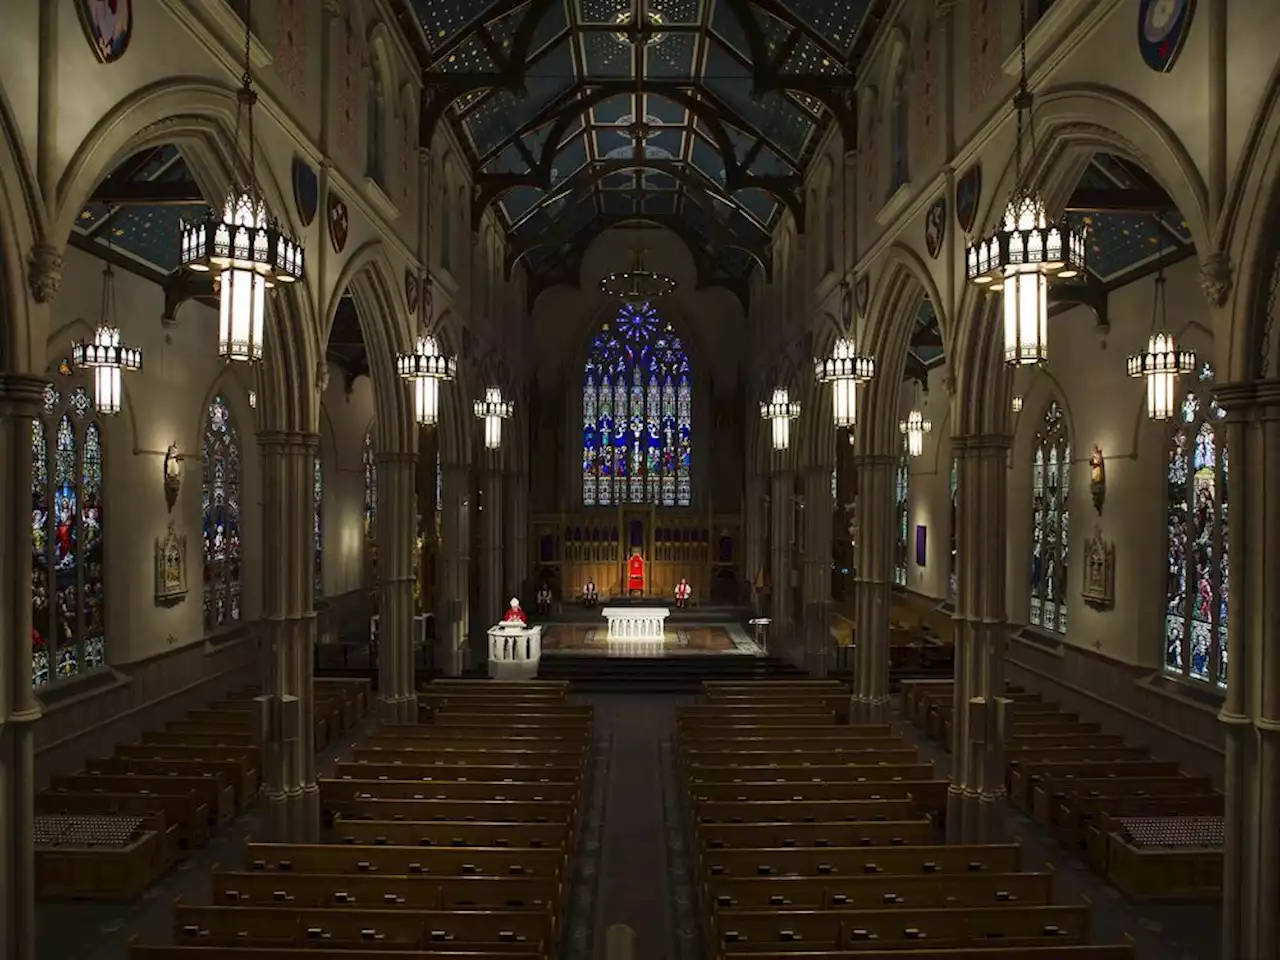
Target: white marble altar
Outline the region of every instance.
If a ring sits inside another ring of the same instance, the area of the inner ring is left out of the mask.
[[[636,642],[661,643],[665,638],[665,621],[671,612],[666,607],[650,607],[628,606],[626,607],[604,607],[601,611],[608,623],[607,639],[609,643],[625,643]]]

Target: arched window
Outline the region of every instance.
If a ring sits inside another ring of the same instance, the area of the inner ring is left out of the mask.
[[[203,511],[203,611],[206,630],[214,630],[239,621],[241,617],[241,549],[240,460],[238,440],[228,403],[222,395],[216,395],[208,407],[204,426],[202,495]]]
[[[950,515],[949,548],[950,552],[949,563],[948,596],[954,600],[957,595],[958,586],[957,569],[957,525],[958,519],[957,502],[958,480],[958,460],[953,457],[951,466],[949,483]]]
[[[1225,687],[1227,682],[1228,622],[1228,458],[1224,433],[1217,425],[1226,413],[1208,393],[1208,383],[1215,375],[1207,363],[1200,369],[1198,385],[1185,396],[1171,439],[1167,470],[1167,571],[1165,630],[1165,669],[1172,673]]]
[[[894,575],[895,583],[905,586],[907,581],[907,559],[908,555],[907,544],[909,472],[909,463],[906,451],[900,454],[896,470],[896,481],[895,485],[896,497],[897,532],[895,548],[895,566]]]
[[[688,506],[691,501],[691,368],[682,343],[651,303],[623,305],[616,320],[596,336],[585,369],[582,405],[583,427],[583,504],[588,506],[646,502],[667,506]]]
[[[895,72],[892,90],[891,130],[892,156],[892,171],[889,195],[891,196],[909,180],[909,141],[910,107],[907,91],[907,75],[904,52]]]
[[[32,421],[31,529],[32,539],[32,682],[35,688],[106,665],[103,540],[103,441],[101,424],[93,415],[93,401],[83,385],[76,382],[71,365],[65,358],[58,364],[59,381],[46,386],[42,414]]]
[[[313,589],[314,599],[324,596],[323,575],[323,475],[321,458],[318,452],[314,455],[313,486],[313,531],[314,553],[314,578]]]
[[[1030,624],[1052,632],[1065,633],[1067,629],[1066,589],[1069,566],[1068,560],[1070,443],[1061,409],[1056,401],[1051,401],[1044,412],[1034,447],[1032,473],[1032,551],[1030,577]]]

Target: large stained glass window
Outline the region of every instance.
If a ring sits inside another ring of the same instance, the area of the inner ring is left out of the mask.
[[[689,361],[679,338],[650,303],[624,304],[614,322],[606,325],[595,338],[585,369],[582,406],[583,426],[583,504],[591,507],[623,503],[651,503],[667,506],[688,506],[691,501],[691,374]]]
[[[103,524],[104,477],[102,428],[93,415],[93,402],[82,384],[77,383],[68,360],[58,364],[59,380],[46,386],[42,414],[32,421],[31,528],[32,558],[32,626],[31,633],[33,686],[37,688],[106,665],[106,631],[104,597]]]
[[[240,460],[238,440],[228,403],[222,395],[216,395],[206,410],[203,441],[202,513],[203,553],[203,609],[205,630],[215,630],[238,622],[241,617],[241,545]]]
[[[957,502],[958,480],[958,460],[953,457],[950,470],[949,491],[950,502],[949,561],[948,596],[954,600],[957,595],[958,584],[957,571],[957,527],[958,519]]]
[[[1167,463],[1167,568],[1165,620],[1165,669],[1172,673],[1224,687],[1227,682],[1228,622],[1228,454],[1220,422],[1226,413],[1207,392],[1214,373],[1207,363],[1200,369],[1198,386],[1186,394],[1172,433]]]
[[[1067,631],[1066,588],[1069,565],[1068,560],[1070,443],[1061,409],[1056,401],[1051,401],[1044,412],[1034,446],[1032,472],[1032,548],[1030,575],[1030,621],[1032,625],[1058,633]]]
[[[365,569],[365,586],[371,595],[376,595],[377,585],[377,514],[378,482],[376,461],[373,443],[373,427],[372,423],[366,432],[362,457],[364,473],[364,507],[363,514]]]
[[[905,586],[907,579],[907,562],[908,490],[909,486],[908,457],[905,451],[899,457],[896,469],[895,488],[897,529],[896,534],[894,579],[897,584]]]
[[[313,593],[314,599],[324,596],[323,577],[323,469],[320,455],[317,451],[314,457],[313,482],[313,546],[314,552]]]

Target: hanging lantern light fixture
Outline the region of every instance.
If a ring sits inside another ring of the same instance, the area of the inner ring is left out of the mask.
[[[303,248],[269,214],[256,182],[253,108],[258,98],[252,82],[250,55],[252,0],[248,1],[245,12],[245,48],[242,86],[238,92],[235,137],[238,144],[242,114],[246,120],[248,140],[247,160],[242,182],[232,186],[220,215],[212,209],[192,223],[184,223],[181,232],[181,264],[194,271],[212,273],[219,298],[219,356],[228,360],[253,362],[262,359],[264,344],[266,291],[278,284],[293,283],[303,278]]]
[[[411,353],[397,355],[397,373],[412,385],[415,420],[421,425],[430,426],[438,423],[439,409],[440,383],[453,380],[456,374],[456,357],[442,355],[434,336],[425,333],[417,339],[415,348]]]
[[[833,401],[833,422],[836,428],[851,428],[856,425],[857,405],[857,386],[873,378],[875,374],[875,363],[873,358],[859,354],[854,339],[850,336],[837,338],[829,356],[815,359],[815,378],[819,384],[831,384]],[[847,282],[843,284],[842,311],[846,330],[853,330],[852,299]]]
[[[122,370],[140,370],[142,365],[142,350],[122,344],[116,316],[114,273],[108,264],[103,271],[102,303],[99,322],[92,342],[73,342],[72,355],[73,366],[94,370],[95,406],[101,414],[114,415],[120,411],[122,403]]]
[[[1195,370],[1196,356],[1193,351],[1178,349],[1173,333],[1168,331],[1164,288],[1166,283],[1162,266],[1156,279],[1153,307],[1153,329],[1145,351],[1128,357],[1127,370],[1129,376],[1146,379],[1147,407],[1148,416],[1152,421],[1170,420],[1178,406],[1176,395],[1176,380],[1178,375],[1189,375]]]
[[[512,416],[514,403],[503,399],[501,387],[491,386],[486,389],[484,400],[475,400],[474,407],[475,416],[484,421],[484,441],[486,449],[495,450],[501,447],[502,422]]]
[[[600,280],[600,289],[606,294],[617,298],[627,303],[640,303],[652,301],[672,293],[677,289],[678,283],[673,277],[647,269],[645,265],[645,250],[639,248],[632,250],[632,265],[630,270],[612,272]]]
[[[772,425],[772,442],[774,451],[784,451],[789,448],[790,422],[800,416],[800,402],[790,400],[788,392],[785,388],[774,389],[771,401],[759,405],[762,419],[769,420]]]
[[[908,455],[914,457],[921,456],[923,449],[923,435],[930,433],[932,428],[932,422],[925,418],[919,409],[913,409],[899,425],[900,431],[904,436]]]
[[[1026,4],[1021,4],[1021,70],[1019,86],[1012,101],[1018,118],[1015,160],[1016,188],[1006,209],[1002,225],[996,232],[969,245],[966,251],[966,273],[970,282],[1003,292],[1004,362],[1013,365],[1042,364],[1047,358],[1048,285],[1052,280],[1072,278],[1085,270],[1085,236],[1066,219],[1050,220],[1040,193],[1024,183],[1023,156],[1024,112],[1030,129],[1033,98],[1028,85],[1026,61]],[[1034,154],[1034,132],[1031,128],[1031,147]]]

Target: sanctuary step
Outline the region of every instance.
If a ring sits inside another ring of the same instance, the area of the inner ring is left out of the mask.
[[[600,692],[697,692],[706,680],[799,679],[808,675],[778,657],[713,654],[688,654],[666,657],[559,656],[545,653],[539,665],[538,679],[570,681],[577,690]]]

